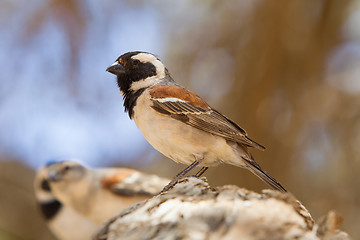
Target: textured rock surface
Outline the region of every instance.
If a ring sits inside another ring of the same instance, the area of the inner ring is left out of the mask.
[[[338,221],[336,215],[330,214],[321,221],[322,226],[315,225],[308,211],[290,194],[285,194],[275,191],[267,190],[260,194],[233,186],[225,186],[214,189],[209,186],[204,178],[200,179],[190,177],[182,180],[169,191],[133,206],[121,212],[106,224],[95,238],[99,240],[138,239],[187,239],[191,240],[214,239],[222,239],[226,240],[235,239],[343,239],[349,239],[347,234],[338,230]]]

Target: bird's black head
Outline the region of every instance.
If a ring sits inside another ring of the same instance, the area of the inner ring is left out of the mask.
[[[110,66],[105,70],[117,76],[117,82],[125,101],[124,100],[125,111],[129,111],[130,118],[132,118],[132,113],[134,105],[135,106],[137,97],[147,88],[152,86],[160,82],[167,75],[167,71],[165,67],[159,59],[153,54],[144,52],[137,51],[135,52],[129,52],[122,55]]]

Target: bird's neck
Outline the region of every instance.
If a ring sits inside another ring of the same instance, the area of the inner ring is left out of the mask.
[[[137,96],[140,94],[136,94],[130,87],[131,87],[131,83],[133,82],[129,75],[125,74],[123,74],[117,76],[117,83],[120,90],[122,97],[123,95],[124,102],[125,112],[128,112],[130,118],[132,118],[133,113],[133,109],[136,103]]]
[[[139,80],[135,80],[133,79],[128,75],[124,75],[118,76],[117,81],[117,83],[120,89],[120,91],[124,99],[124,102],[125,112],[129,112],[128,113],[131,120],[133,117],[133,112],[135,105],[136,107],[136,102],[139,96],[148,88],[157,84],[165,83],[169,83],[170,82],[174,84],[176,84],[167,71],[166,70],[165,78],[161,79],[156,78],[156,76],[151,76],[147,78]]]
[[[123,94],[124,102],[125,112],[129,112],[128,113],[131,120],[133,118],[134,110],[135,105],[136,107],[136,102],[138,98],[141,94],[146,88],[142,88],[136,91],[130,90],[130,89],[126,91],[121,90],[122,96]]]

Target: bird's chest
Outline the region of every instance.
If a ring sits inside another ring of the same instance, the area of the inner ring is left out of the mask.
[[[164,114],[159,113],[153,109],[151,100],[146,96],[147,92],[146,92],[138,98],[137,103],[134,109],[134,119],[136,124],[141,131],[148,142],[157,150],[166,156],[178,162],[189,164],[195,160],[193,154],[200,150],[195,148],[196,135],[197,129],[194,129],[187,125]]]
[[[152,103],[146,92],[138,98],[137,103],[134,109],[134,120],[138,127],[142,132],[147,141],[158,151],[177,162],[189,165],[198,158],[205,158],[203,163],[208,166],[215,165],[219,162],[221,156],[216,156],[223,151],[217,151],[225,146],[225,140],[203,131],[190,126],[167,115],[159,113],[151,107]]]

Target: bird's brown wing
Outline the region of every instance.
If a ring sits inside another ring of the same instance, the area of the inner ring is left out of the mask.
[[[172,86],[166,87],[174,92],[178,95],[174,95],[167,94],[168,89],[158,89],[163,86],[158,86],[157,92],[153,91],[150,91],[151,99],[153,103],[152,108],[158,112],[169,116],[191,126],[215,135],[220,136],[226,139],[243,144],[250,147],[253,147],[260,150],[264,150],[265,147],[248,138],[245,131],[235,123],[209,106],[200,98],[197,95],[190,91],[180,87],[174,87]],[[183,91],[183,95],[178,93]]]
[[[113,193],[118,195],[127,196],[152,196],[158,194],[163,188],[170,180],[158,177],[159,176],[146,174],[130,169],[124,169],[121,169],[117,172],[104,176],[101,180],[102,187],[109,190]]]

